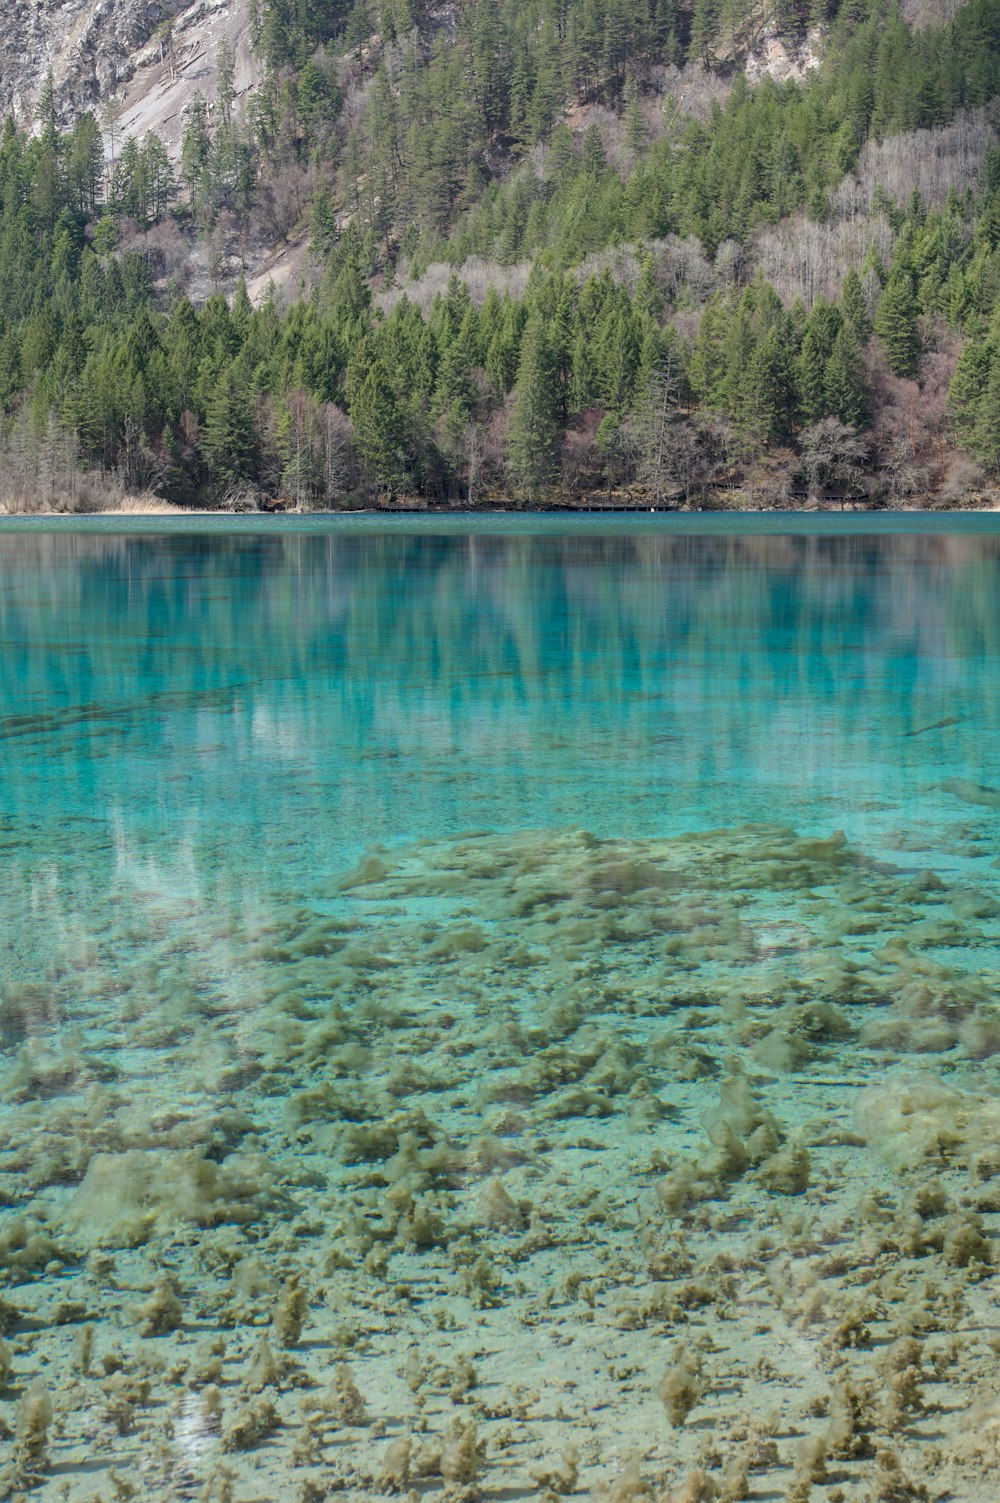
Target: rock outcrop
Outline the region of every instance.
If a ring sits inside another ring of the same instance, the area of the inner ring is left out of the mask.
[[[31,126],[50,70],[60,124],[70,125],[87,110],[113,113],[123,134],[142,136],[150,129],[159,132],[173,156],[179,153],[184,108],[198,91],[211,101],[215,88],[216,61],[221,43],[226,39],[234,56],[236,92],[245,93],[257,79],[249,42],[249,18],[244,0],[134,0],[0,0],[0,115],[12,113],[20,126]]]
[[[758,84],[766,75],[780,84],[790,79],[799,82],[821,62],[823,37],[822,28],[812,28],[804,38],[793,39],[772,27],[761,33],[755,40],[743,67],[749,84]]]
[[[48,73],[52,72],[59,118],[67,124],[88,109],[95,109],[116,93],[133,72],[135,55],[180,6],[170,0],[93,0],[16,0],[0,5],[0,112],[13,113],[19,124],[31,123]]]

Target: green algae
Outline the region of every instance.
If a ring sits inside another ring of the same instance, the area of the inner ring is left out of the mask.
[[[399,540],[241,536],[231,550],[171,540],[139,553],[132,539],[75,539],[72,569],[51,538],[12,553],[0,612],[9,642],[50,641],[42,658],[7,654],[1,762],[4,950],[0,969],[0,1426],[5,1484],[45,1501],[352,1499],[601,1497],[615,1503],[940,1495],[994,1503],[1000,1374],[992,1296],[1000,1211],[996,1055],[1000,1052],[996,816],[991,794],[997,612],[995,539],[704,538]]]
[[[958,914],[949,886],[873,860],[838,834],[823,840],[771,823],[644,841],[599,839],[581,830],[479,835],[383,850],[362,881],[335,881],[337,915],[274,899],[261,944],[244,949],[226,980],[261,1000],[250,1013],[216,1007],[199,988],[162,988],[145,1013],[128,1011],[107,1046],[91,1045],[80,1068],[47,1077],[45,1112],[21,1089],[6,1090],[2,1173],[31,1218],[0,1243],[0,1269],[24,1304],[9,1336],[11,1402],[48,1372],[52,1420],[17,1453],[25,1484],[46,1497],[53,1458],[73,1497],[92,1498],[85,1479],[138,1465],[149,1497],[172,1497],[181,1461],[192,1486],[247,1499],[336,1488],[366,1499],[435,1487],[466,1498],[512,1487],[677,1498],[701,1475],[721,1498],[744,1484],[822,1498],[838,1485],[885,1487],[890,1451],[914,1486],[943,1479],[966,1498],[987,1499],[994,1451],[969,1447],[964,1407],[1000,1380],[984,1289],[994,1270],[997,1101],[982,1064],[993,1008],[987,982],[908,938],[949,904],[948,953],[976,944],[978,913]],[[840,1383],[854,1393],[853,1450],[819,1396]],[[894,1019],[890,1074],[881,1077],[872,1019]],[[923,1025],[936,1017],[953,1030],[928,1071]],[[211,1074],[204,1062],[239,1053],[243,1074]],[[878,1353],[903,1341],[907,1362],[886,1367]],[[185,1392],[207,1396],[177,1429]],[[70,1360],[79,1330],[89,1331],[87,1362]],[[130,1082],[127,1094],[100,1066],[109,1057]],[[316,936],[343,936],[375,966]],[[212,1158],[194,1146],[216,1124]],[[766,1409],[770,1439],[747,1428]]]

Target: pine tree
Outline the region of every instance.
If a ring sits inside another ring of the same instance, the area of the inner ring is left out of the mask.
[[[181,163],[181,176],[188,190],[191,205],[196,208],[202,204],[207,196],[208,186],[207,176],[212,144],[208,123],[208,114],[206,102],[200,94],[196,94],[185,112],[185,125],[182,142]]]
[[[852,266],[847,272],[844,279],[841,296],[841,309],[844,321],[853,332],[855,337],[859,342],[865,340],[869,331],[869,322],[868,309],[860,276],[856,268]]]
[[[232,324],[243,344],[249,333],[253,318],[253,308],[246,282],[245,274],[241,272],[237,287],[233,295],[232,310]]]
[[[678,408],[681,385],[681,374],[676,360],[672,357],[664,360],[654,373],[641,393],[632,416],[632,430],[637,452],[637,478],[661,502],[677,485],[679,480],[686,482],[687,469],[683,429]]]
[[[575,334],[571,355],[571,369],[569,389],[569,408],[571,412],[578,413],[589,407],[596,398],[597,387],[594,371],[594,361],[590,338],[581,326]]]
[[[65,187],[63,179],[63,144],[57,126],[53,74],[49,68],[36,114],[41,129],[37,156],[31,183],[31,203],[42,229],[51,230],[64,203]]]
[[[551,478],[554,470],[557,440],[554,371],[543,318],[537,314],[532,316],[525,328],[522,342],[508,444],[508,458],[515,483],[533,499],[537,499],[542,489]]]
[[[151,220],[158,221],[168,214],[177,190],[170,159],[161,138],[152,132],[146,136],[140,155],[141,178],[145,211]]]
[[[450,411],[461,419],[462,429],[475,404],[476,390],[472,375],[472,364],[467,343],[457,336],[449,343],[439,364],[432,410],[437,417]]]
[[[589,177],[596,178],[603,172],[606,166],[606,156],[600,127],[595,122],[587,127],[584,133],[581,163],[582,170]]]
[[[859,346],[852,326],[846,323],[838,333],[824,373],[825,412],[836,417],[847,426],[858,427],[864,420],[866,412],[864,377]]]
[[[109,207],[115,216],[135,218],[144,224],[144,208],[141,184],[140,157],[139,147],[135,138],[130,136],[125,142],[112,178]]]
[[[99,127],[92,113],[87,113],[80,119],[72,133],[66,160],[66,177],[71,205],[76,212],[88,216],[96,212],[103,168],[103,149]]]
[[[799,414],[804,424],[814,424],[824,415],[826,396],[826,369],[828,357],[825,352],[822,339],[815,330],[807,328],[803,338],[797,365],[797,385]]]
[[[731,417],[742,417],[748,370],[757,346],[757,340],[746,299],[735,314],[729,318],[722,341],[722,368],[712,404]]]
[[[216,101],[220,120],[226,129],[232,129],[232,114],[235,95],[235,64],[231,45],[227,37],[223,37],[216,54]]]
[[[707,304],[702,314],[692,352],[689,369],[689,376],[693,392],[701,403],[710,406],[718,406],[722,386],[726,373],[724,349],[729,313],[724,302],[718,296]]]
[[[379,488],[393,494],[405,489],[410,479],[406,462],[404,437],[405,419],[392,383],[381,361],[376,358],[351,402],[351,417],[357,451]]]
[[[600,345],[599,355],[601,374],[600,384],[603,401],[608,411],[620,416],[631,404],[641,351],[633,316],[627,300],[617,300],[607,318]]]
[[[261,0],[262,17],[260,27],[260,38],[259,49],[271,68],[275,70],[294,62],[293,28],[288,0]],[[363,32],[366,37],[370,34],[370,26]]]
[[[719,31],[722,5],[721,0],[694,0],[692,13],[689,52],[689,59],[699,61],[707,67],[713,59]]]
[[[640,157],[647,143],[649,133],[639,93],[634,79],[631,75],[626,85],[625,94],[624,130],[626,147],[635,160]]]
[[[1000,475],[1000,359],[994,359],[989,378],[978,406],[974,436],[974,448],[976,453],[996,474]]]
[[[970,339],[966,344],[957,362],[949,393],[949,409],[955,433],[961,443],[973,444],[979,423],[979,413],[983,395],[989,382],[992,365],[991,353],[989,346]]]
[[[909,275],[904,272],[892,272],[880,300],[874,323],[875,331],[884,345],[888,365],[893,374],[900,377],[912,377],[915,373],[920,351],[920,338],[917,324],[918,310]]]
[[[310,251],[315,258],[321,261],[329,255],[337,243],[338,231],[333,203],[330,193],[326,188],[320,188],[313,198],[310,216],[311,222]]]
[[[654,259],[650,256],[646,256],[643,261],[642,269],[632,301],[633,308],[637,316],[645,321],[658,323],[662,317],[664,298],[657,280]]]
[[[794,401],[794,374],[787,342],[775,324],[769,330],[749,360],[741,392],[740,408],[744,426],[764,443],[781,442],[789,438]]]
[[[255,468],[256,442],[247,394],[237,381],[233,367],[228,367],[220,378],[208,404],[202,436],[202,447],[214,482],[221,486],[252,478]]]
[[[516,380],[519,349],[519,334],[510,321],[506,321],[494,336],[487,349],[484,369],[490,388],[496,397],[503,398],[511,391]]]
[[[294,389],[287,394],[275,433],[275,444],[283,464],[281,479],[282,489],[293,498],[300,509],[322,488],[321,471],[321,457],[316,439],[317,421],[317,404],[307,391]]]

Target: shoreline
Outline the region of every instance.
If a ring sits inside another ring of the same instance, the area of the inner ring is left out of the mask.
[[[31,510],[0,510],[0,523],[20,519],[87,519],[141,517],[317,518],[386,517],[392,518],[506,516],[514,518],[612,516],[712,517],[751,516],[926,516],[992,514],[1000,512],[1000,491],[971,491],[960,504],[947,502],[928,493],[912,498],[909,505],[888,506],[860,497],[847,501],[831,495],[811,501],[800,493],[789,492],[787,506],[765,504],[754,499],[752,490],[711,488],[698,498],[702,504],[673,497],[658,501],[648,494],[642,499],[628,489],[590,493],[552,490],[535,502],[520,502],[490,493],[478,501],[428,501],[410,494],[364,501],[357,496],[336,507],[301,507],[288,498],[278,497],[271,504],[216,506],[180,505],[147,491],[120,496],[117,505],[77,510],[49,506]]]
[[[376,506],[329,509],[261,509],[238,511],[227,508],[184,507],[168,505],[77,512],[48,509],[0,513],[0,527],[21,523],[62,522],[82,525],[119,521],[226,520],[243,523],[263,523],[392,520],[400,522],[434,519],[471,521],[478,518],[507,518],[527,522],[536,519],[660,518],[683,522],[694,518],[722,522],[751,517],[760,521],[770,518],[869,520],[900,518],[933,520],[960,517],[1000,515],[1000,503],[980,506],[922,507],[843,507],[832,505],[805,507],[731,507],[565,506]]]

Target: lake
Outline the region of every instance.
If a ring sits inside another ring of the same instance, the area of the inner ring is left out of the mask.
[[[0,1332],[0,1422],[10,1430],[4,1485],[44,1499],[418,1497],[636,1500],[952,1498],[993,1503],[1000,1452],[1000,1353],[994,1304],[1000,1180],[1000,522],[991,517],[768,516],[99,520],[0,524]]]

